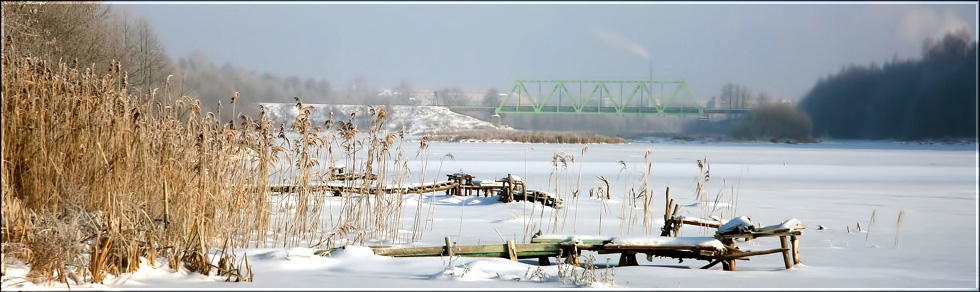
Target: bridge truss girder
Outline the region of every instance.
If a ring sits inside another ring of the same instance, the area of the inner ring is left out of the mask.
[[[669,81],[647,80],[621,81],[555,80],[517,80],[511,89],[494,112],[498,114],[503,113],[568,114],[676,114],[685,115],[689,114],[706,115],[705,107],[691,93],[685,81]]]

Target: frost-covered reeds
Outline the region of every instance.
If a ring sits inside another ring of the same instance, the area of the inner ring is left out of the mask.
[[[143,258],[153,265],[157,258],[166,258],[168,267],[206,274],[227,274],[211,261],[223,259],[223,269],[247,263],[225,253],[212,256],[209,251],[218,247],[231,252],[236,248],[276,246],[328,247],[336,242],[396,241],[401,227],[402,194],[368,193],[370,186],[401,185],[410,177],[402,144],[404,133],[384,131],[385,107],[372,108],[366,117],[372,120],[365,135],[360,135],[353,114],[347,121],[335,122],[332,118],[322,125],[313,125],[311,113],[315,109],[296,98],[297,117],[293,123],[275,128],[262,108],[257,118],[237,114],[238,93],[230,94],[233,120],[221,121],[221,103],[213,113],[206,111],[200,100],[178,94],[169,81],[163,89],[131,90],[118,61],[103,67],[84,68],[32,59],[12,59],[4,56],[2,83],[2,197],[4,258],[18,258],[32,266],[30,279],[100,283],[106,276],[135,271]],[[351,192],[340,192],[340,213],[330,212],[334,193],[316,190],[317,185],[330,179],[339,160],[352,171],[377,176],[373,179],[347,180]],[[271,183],[293,185],[295,191],[277,195],[269,194]]]
[[[265,239],[268,219],[267,175],[269,158],[269,123],[245,117],[225,123],[218,120],[220,113],[203,112],[201,101],[177,94],[168,81],[163,89],[132,90],[119,62],[88,68],[27,58],[10,58],[3,56],[2,151],[3,254],[23,260],[32,266],[29,278],[38,281],[88,281],[100,283],[106,276],[135,271],[142,258],[168,258],[168,266],[208,274],[212,271],[208,250],[226,240],[235,248]]]

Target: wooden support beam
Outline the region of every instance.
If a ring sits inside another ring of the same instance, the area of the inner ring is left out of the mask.
[[[781,252],[785,252],[787,250],[782,248],[775,249],[765,250],[759,251],[737,252],[726,254],[719,257],[725,259],[740,259],[752,256],[769,254]]]
[[[551,265],[549,257],[545,256],[540,256],[539,258],[538,256],[539,266],[549,266]]]
[[[445,245],[446,250],[446,254],[450,257],[454,256],[454,252],[452,246],[451,240],[449,236],[445,237],[445,241],[446,247]]]
[[[789,237],[791,242],[792,253],[794,260],[794,265],[797,265],[801,263],[799,252],[799,241],[797,236],[793,235]]]
[[[771,232],[751,232],[747,233],[725,234],[717,234],[714,236],[715,238],[723,241],[729,239],[734,239],[738,238],[745,239],[752,239],[762,237],[788,236],[794,235],[799,236],[803,235],[801,230],[793,230],[795,231]]]
[[[711,261],[709,264],[702,267],[699,269],[708,269],[714,266],[723,261],[725,261],[722,259],[716,259],[718,260]]]
[[[697,246],[693,245],[689,246],[668,246],[646,245],[623,245],[613,244],[609,243],[611,244],[606,244],[600,247],[607,250],[623,250],[638,251],[661,250],[715,250],[715,248],[710,246]]]
[[[512,240],[508,240],[507,243],[507,250],[509,258],[513,261],[517,261],[518,259],[514,241]]]
[[[679,223],[675,221],[673,224],[673,236],[676,237],[679,235],[679,231],[682,226],[682,224],[677,224]],[[671,220],[675,220],[673,219],[678,217],[677,216],[679,209],[679,204],[675,204],[673,210],[673,212],[671,216]]]
[[[782,252],[786,269],[788,269],[792,268],[792,266],[790,256],[790,252],[788,248],[788,245],[786,236],[780,236],[780,243],[783,250]]]
[[[621,266],[638,266],[638,262],[636,258],[636,252],[632,251],[622,251],[621,254],[620,259],[618,265]]]
[[[578,258],[580,251],[578,247],[579,246],[573,245],[568,246],[563,249],[564,250],[563,254],[567,254],[567,256],[565,260],[566,264],[570,264],[576,266],[580,266],[579,260]]]

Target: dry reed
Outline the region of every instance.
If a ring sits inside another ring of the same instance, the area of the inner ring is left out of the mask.
[[[32,280],[39,281],[74,279],[99,283],[108,276],[137,270],[141,257],[168,257],[172,269],[184,268],[209,275],[211,267],[206,251],[225,237],[237,248],[264,238],[267,178],[260,173],[267,168],[252,154],[265,152],[266,125],[258,121],[245,120],[242,127],[220,123],[212,113],[204,113],[200,101],[177,96],[169,83],[161,90],[142,91],[129,89],[119,62],[114,62],[106,68],[77,68],[30,58],[16,59],[3,56],[2,150],[3,202],[3,244],[23,247],[29,251],[14,255],[32,265]],[[57,248],[44,248],[60,238],[69,241]]]

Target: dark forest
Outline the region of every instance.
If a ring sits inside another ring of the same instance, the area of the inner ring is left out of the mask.
[[[845,139],[893,139],[898,140],[977,139],[977,41],[971,41],[967,31],[946,34],[941,40],[927,40],[923,47],[922,60],[893,60],[883,65],[857,66],[847,66],[838,73],[821,79],[799,103],[799,108],[810,116],[813,122],[813,134],[824,138]]]

